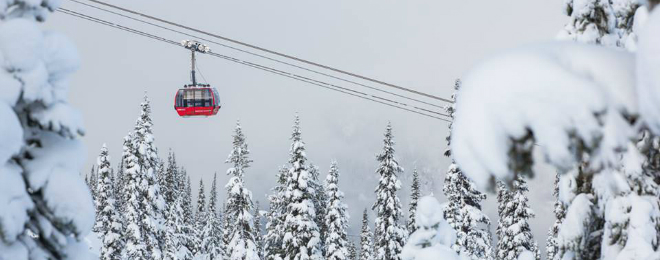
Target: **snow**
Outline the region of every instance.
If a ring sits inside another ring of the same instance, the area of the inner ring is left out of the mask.
[[[614,150],[624,145],[630,136],[629,129],[621,126],[623,120],[621,114],[632,114],[636,112],[636,94],[634,88],[634,56],[628,52],[576,43],[564,42],[552,42],[519,48],[493,57],[472,69],[464,78],[462,88],[456,104],[456,110],[451,139],[452,154],[463,171],[482,188],[490,184],[490,177],[509,181],[513,178],[508,167],[508,154],[511,140],[522,140],[531,131],[538,149],[542,151],[548,161],[563,171],[569,170],[576,162],[576,155],[568,148],[575,146],[572,136],[578,137],[588,147],[595,148],[600,138],[606,139],[593,160],[614,158]]]

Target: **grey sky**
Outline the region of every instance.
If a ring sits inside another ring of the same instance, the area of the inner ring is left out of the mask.
[[[94,162],[102,143],[107,143],[115,165],[121,153],[122,139],[133,127],[144,91],[147,91],[152,103],[156,142],[162,157],[170,147],[176,152],[178,161],[188,169],[196,189],[200,178],[209,184],[214,172],[218,173],[220,188],[227,182],[225,159],[231,148],[231,134],[236,121],[240,119],[252,153],[253,165],[246,174],[247,185],[253,192],[254,199],[266,204],[265,196],[274,184],[277,168],[287,162],[291,127],[296,111],[301,115],[303,134],[310,160],[321,167],[324,178],[332,159],[337,159],[341,172],[340,187],[345,193],[351,216],[351,234],[358,234],[362,208],[371,207],[377,177],[374,172],[377,165],[374,156],[381,148],[383,130],[388,121],[393,123],[398,158],[406,171],[401,178],[405,187],[400,195],[406,209],[412,169],[416,166],[423,173],[425,193],[435,192],[441,200],[442,179],[449,162],[441,155],[445,147],[446,123],[434,120],[207,56],[200,56],[198,61],[205,80],[219,89],[224,105],[217,117],[198,119],[182,119],[172,110],[175,90],[189,81],[189,53],[183,49],[57,13],[45,25],[67,34],[79,47],[83,66],[73,77],[70,101],[83,112],[88,132],[84,139],[89,152],[86,173]],[[444,97],[451,96],[453,82],[478,61],[496,52],[528,43],[552,39],[566,21],[559,0],[446,1],[442,0],[416,1],[303,1],[113,0],[115,4],[314,61]],[[530,182],[530,200],[538,216],[532,223],[537,241],[544,246],[547,229],[552,221],[552,171],[540,165],[540,174]],[[63,6],[157,33],[178,41],[187,37],[144,26],[63,0]],[[273,64],[210,44],[213,51],[267,64]],[[490,193],[486,208],[495,226],[497,219],[493,196]]]

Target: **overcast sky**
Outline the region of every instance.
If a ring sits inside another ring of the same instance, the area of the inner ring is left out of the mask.
[[[412,169],[417,166],[423,176],[425,194],[434,193],[442,201],[442,181],[449,162],[442,154],[446,146],[447,123],[402,111],[208,56],[200,56],[198,62],[205,81],[219,89],[223,107],[217,116],[209,118],[179,118],[173,108],[174,92],[189,81],[189,53],[185,49],[57,13],[45,25],[69,35],[79,47],[83,66],[73,77],[70,100],[84,115],[87,132],[84,141],[88,149],[88,173],[103,143],[107,143],[115,165],[121,154],[122,139],[133,126],[139,114],[139,104],[146,90],[152,103],[155,138],[161,156],[165,158],[170,147],[176,152],[178,162],[187,168],[192,177],[195,194],[200,178],[209,186],[214,173],[218,173],[219,187],[223,187],[227,181],[225,160],[231,148],[231,135],[237,119],[241,121],[254,162],[246,174],[246,181],[255,199],[266,205],[265,197],[274,183],[278,167],[288,162],[289,138],[295,113],[299,113],[308,157],[321,168],[324,178],[331,160],[337,160],[341,171],[340,188],[345,192],[351,218],[351,234],[359,234],[361,210],[372,205],[377,178],[375,154],[382,148],[382,135],[388,120],[393,124],[398,158],[405,171],[401,178],[405,187],[399,194],[407,212]],[[551,40],[566,21],[559,0],[448,1],[444,0],[412,1],[341,0],[327,1],[306,1],[112,0],[115,4],[281,52],[447,98],[451,95],[454,81],[483,58],[506,49],[530,43]],[[544,249],[546,233],[553,220],[551,189],[554,176],[551,169],[540,165],[537,177],[530,182],[530,199],[538,217],[531,222],[537,240]],[[179,41],[188,37],[142,25],[64,0],[62,6],[149,31]],[[274,64],[209,43],[213,51],[268,65]],[[485,205],[495,227],[498,221],[492,193]],[[224,188],[220,193],[221,198],[226,198]]]

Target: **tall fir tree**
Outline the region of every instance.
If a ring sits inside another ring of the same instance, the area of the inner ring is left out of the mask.
[[[279,170],[276,176],[277,180],[277,185],[273,189],[273,194],[269,195],[269,211],[267,216],[266,231],[264,238],[264,252],[266,260],[280,260],[284,258],[284,252],[282,247],[282,243],[284,234],[284,220],[286,216],[285,194],[287,187],[288,176],[289,172],[287,166],[282,166]]]
[[[160,160],[154,143],[153,124],[151,117],[151,108],[149,100],[145,92],[144,100],[141,104],[141,113],[135,125],[133,138],[134,152],[138,165],[137,169],[142,177],[142,181],[138,187],[142,196],[141,205],[141,220],[145,244],[149,253],[149,257],[153,260],[158,260],[162,258],[162,243],[164,240],[164,220],[165,202],[161,193],[157,174]]]
[[[345,260],[350,259],[349,245],[347,229],[348,229],[348,219],[347,206],[343,203],[344,194],[339,189],[338,185],[340,173],[336,161],[332,161],[329,173],[326,179],[325,189],[327,200],[327,209],[325,217],[325,222],[326,232],[324,247],[325,245],[325,260]]]
[[[532,254],[536,260],[540,260],[540,255],[538,247],[532,235],[528,220],[535,216],[528,204],[528,200],[525,194],[528,190],[526,182],[520,175],[514,180],[512,190],[509,192],[501,182],[498,189],[498,212],[499,210],[498,238],[497,259],[506,260],[517,260],[523,253],[528,252]]]
[[[194,243],[194,235],[192,227],[184,218],[185,212],[183,205],[184,196],[176,196],[174,202],[168,207],[166,229],[166,234],[163,249],[164,260],[191,260],[194,258],[194,254],[188,245]],[[179,191],[174,192],[178,193]]]
[[[483,225],[490,226],[490,220],[487,215],[481,211],[481,202],[486,199],[486,195],[476,189],[476,185],[464,175],[457,165],[452,161],[444,180],[443,191],[448,201],[443,209],[445,218],[450,226],[456,231],[457,240],[453,248],[457,253],[462,252],[474,260],[488,260],[493,259],[493,255],[491,243],[491,235],[488,228],[482,230],[478,225]],[[455,91],[452,96],[452,100],[456,100],[456,91],[460,90],[461,80],[456,80],[454,85]],[[446,107],[447,114],[453,119],[455,108],[453,104]],[[444,155],[451,158],[451,150],[447,149]],[[449,147],[451,138],[449,134],[446,139]],[[451,122],[449,126],[451,134]]]
[[[559,198],[559,186],[560,176],[558,172],[555,177],[553,195],[555,198],[554,208],[553,210],[555,217],[555,221],[551,227],[548,232],[548,236],[546,242],[546,252],[547,254],[546,259],[551,260],[559,260],[555,257],[557,257],[559,250],[557,240],[557,236],[561,225],[566,215],[566,208],[563,202]]]
[[[226,187],[228,195],[226,217],[225,219],[231,223],[231,228],[224,231],[229,233],[229,243],[227,247],[226,258],[230,260],[260,260],[255,235],[252,212],[253,208],[252,195],[250,191],[244,186],[244,178],[245,170],[250,167],[252,161],[249,157],[250,152],[247,145],[245,136],[239,123],[237,122],[233,139],[233,148],[225,162],[233,166],[226,171],[230,178]]]
[[[369,224],[368,212],[366,208],[365,208],[363,213],[361,233],[360,236],[360,249],[359,260],[372,260],[374,256],[373,249],[373,235],[370,229]]]
[[[173,204],[177,198],[179,189],[180,191],[179,171],[178,166],[176,162],[176,158],[174,153],[170,150],[168,154],[168,160],[167,167],[164,172],[164,183],[163,196],[165,201],[167,205]]]
[[[195,218],[194,225],[194,230],[196,234],[195,237],[195,248],[194,252],[196,256],[199,255],[204,255],[207,253],[203,251],[201,244],[201,242],[204,238],[203,230],[207,220],[206,211],[206,198],[204,186],[202,178],[200,179],[196,207],[194,218]]]
[[[298,116],[296,116],[291,138],[292,142],[290,152],[290,167],[287,176],[287,187],[284,196],[284,203],[286,207],[286,216],[284,220],[284,233],[283,240],[284,260],[320,260],[323,258],[320,246],[320,237],[319,228],[316,223],[316,215],[314,203],[315,191],[307,184],[313,179],[310,175],[305,152],[305,145],[301,138],[300,121]]]
[[[405,226],[400,223],[402,221],[401,204],[397,192],[401,188],[401,184],[397,177],[398,174],[403,172],[403,168],[399,166],[394,154],[395,153],[392,126],[388,123],[384,136],[383,146],[383,151],[377,155],[377,159],[379,166],[375,172],[380,176],[378,185],[375,190],[376,196],[376,201],[372,208],[376,211],[375,230],[375,259],[380,260],[400,260],[400,254],[405,242],[407,235]]]
[[[97,189],[97,185],[98,181],[97,172],[96,166],[93,165],[91,168],[89,176],[88,183],[92,197],[93,200],[96,201]]]
[[[352,260],[357,260],[358,255],[357,250],[354,243],[353,242],[349,240],[348,243],[348,255],[347,259]]]
[[[413,171],[413,182],[411,188],[411,198],[409,210],[408,215],[409,218],[407,224],[407,228],[410,235],[416,231],[416,218],[415,220],[416,215],[417,207],[420,196],[420,188],[419,175],[416,167]]]
[[[135,155],[135,150],[134,143],[130,141],[134,138],[132,132],[125,137],[122,160],[125,167],[125,172],[126,184],[123,193],[125,194],[124,217],[124,227],[122,235],[126,242],[126,246],[123,253],[127,259],[144,260],[151,260],[145,241],[142,214],[144,214],[144,209],[141,201],[145,200],[144,195],[141,191],[140,187],[143,182],[143,177],[140,171],[139,163]]]
[[[202,231],[201,248],[201,252],[205,252],[206,259],[220,259],[224,255],[222,244],[222,224],[219,218],[217,208],[218,202],[217,193],[217,174],[214,175],[210,193],[210,197],[206,214],[207,219]]]
[[[323,184],[320,180],[320,170],[317,166],[310,162],[309,169],[309,174],[311,178],[309,185],[314,191],[313,201],[316,214],[315,221],[319,229],[320,239],[319,246],[322,250],[322,254],[325,255],[325,249],[327,248],[325,245],[327,229],[325,219],[327,204],[327,197],[325,189]]]
[[[254,214],[255,217],[254,222],[254,227],[255,225],[254,233],[255,241],[257,248],[259,256],[259,259],[265,259],[264,254],[264,235],[262,232],[263,225],[263,221],[261,209],[259,201],[255,201]]]
[[[96,223],[94,229],[102,242],[100,256],[100,260],[120,260],[123,247],[121,235],[122,231],[122,222],[119,212],[115,209],[114,192],[114,184],[111,179],[111,167],[107,147],[103,144],[100,155],[97,159],[98,173],[96,205]]]

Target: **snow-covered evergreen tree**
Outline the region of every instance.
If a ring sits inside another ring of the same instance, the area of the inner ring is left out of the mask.
[[[103,144],[100,155],[97,159],[98,174],[96,205],[96,223],[94,229],[102,242],[100,256],[100,260],[120,260],[123,247],[121,236],[122,226],[120,214],[115,208],[114,193],[114,189],[111,177],[111,168],[109,155],[105,144]]]
[[[284,234],[284,221],[286,216],[285,193],[286,191],[289,171],[287,167],[284,166],[279,169],[277,176],[277,186],[273,190],[273,194],[268,197],[269,201],[269,211],[267,216],[266,231],[264,238],[264,254],[266,260],[279,260],[284,258],[284,252],[282,246],[282,242]]]
[[[93,200],[96,201],[97,189],[98,178],[97,173],[97,169],[95,165],[94,164],[91,168],[89,176],[88,183],[92,197]]]
[[[204,258],[209,260],[220,259],[223,255],[222,238],[221,221],[220,221],[217,209],[218,202],[217,195],[217,176],[215,173],[211,188],[208,209],[206,215],[207,219],[203,228],[200,243],[201,241],[201,249],[200,251],[205,253]]]
[[[405,243],[407,233],[404,225],[401,224],[402,220],[401,204],[397,192],[401,188],[401,184],[397,177],[398,174],[403,172],[403,168],[400,167],[394,155],[395,150],[391,124],[388,123],[384,136],[384,144],[383,151],[377,155],[377,160],[379,165],[376,172],[380,177],[378,185],[375,190],[376,196],[376,201],[373,206],[376,213],[375,226],[375,259],[380,260],[399,260],[401,251]]]
[[[179,171],[178,167],[174,153],[170,150],[168,154],[168,160],[167,167],[164,172],[164,176],[163,195],[165,201],[167,205],[173,204],[177,197],[180,191],[179,183],[180,185],[179,176]]]
[[[325,226],[327,229],[324,246],[325,246],[325,260],[345,260],[349,259],[349,244],[347,231],[348,227],[348,218],[347,207],[343,202],[344,195],[338,188],[339,177],[340,175],[336,161],[332,161],[329,173],[326,179],[325,188],[327,199],[326,203],[327,207],[325,218]]]
[[[134,151],[135,151],[134,143],[129,141],[125,141],[123,149],[123,165],[126,167],[125,172],[126,184],[123,193],[125,194],[124,217],[124,227],[122,237],[126,242],[126,246],[123,253],[128,259],[145,260],[150,259],[145,241],[145,237],[142,219],[145,211],[141,202],[145,200],[144,195],[141,191],[140,187],[143,182],[143,177],[140,171],[140,167]],[[129,133],[124,140],[133,140],[133,133]]]
[[[283,255],[283,260],[320,260],[323,258],[321,253],[319,228],[315,222],[316,214],[314,204],[315,191],[308,185],[312,178],[310,175],[305,152],[305,147],[301,137],[299,116],[296,117],[291,138],[292,142],[290,152],[290,167],[287,176],[287,186],[284,198],[284,202],[286,209],[286,216],[284,220]]]
[[[492,259],[493,255],[491,243],[491,236],[489,230],[490,221],[487,215],[481,211],[481,201],[486,200],[486,195],[477,190],[476,185],[463,174],[456,164],[452,162],[446,175],[444,181],[443,191],[448,200],[443,210],[445,219],[448,223],[456,232],[457,239],[453,249],[468,256],[474,260]],[[445,107],[448,114],[452,119],[455,112],[454,104]],[[454,88],[458,91],[461,84],[461,80],[456,80]],[[451,157],[451,149],[445,150],[445,156]],[[449,146],[451,138],[449,135],[446,139]],[[456,100],[456,91],[452,96],[452,100]],[[449,126],[451,132],[452,123]],[[478,225],[485,225],[486,227],[481,227]]]
[[[228,194],[226,216],[225,220],[230,222],[231,229],[223,231],[228,234],[229,242],[227,246],[226,258],[232,260],[259,260],[259,255],[256,240],[254,236],[255,232],[252,213],[253,208],[252,195],[250,191],[244,187],[244,173],[252,161],[248,157],[250,153],[240,123],[237,123],[233,137],[233,148],[225,162],[233,166],[226,171],[230,178],[226,187]]]
[[[374,251],[373,242],[373,235],[370,229],[369,225],[368,212],[366,208],[365,208],[363,213],[361,233],[360,236],[360,249],[359,260],[372,260],[374,256],[373,249]]]
[[[413,182],[411,188],[411,198],[408,216],[410,217],[407,223],[407,227],[409,234],[415,233],[416,229],[416,222],[415,218],[417,207],[418,201],[420,197],[420,185],[418,172],[416,168],[413,171]]]
[[[254,217],[255,215],[254,224],[255,228],[254,230],[255,234],[254,235],[257,248],[260,260],[261,259],[265,259],[264,254],[264,235],[262,232],[263,225],[262,214],[260,205],[259,201],[256,201],[255,204]]]
[[[614,25],[615,19],[611,4],[609,0],[568,0],[564,2],[565,14],[569,16],[569,21],[565,27],[560,33],[560,38],[574,40],[580,42],[596,44],[601,44],[609,46],[616,46],[617,42],[617,38],[611,33]]]
[[[507,191],[504,185],[500,185],[498,192],[498,207],[499,212],[498,241],[497,258],[504,260],[517,260],[523,254],[532,254],[536,260],[540,260],[540,255],[538,247],[532,235],[528,220],[535,215],[528,204],[528,200],[525,194],[528,190],[526,182],[522,176],[518,176],[513,183],[512,191]]]
[[[358,253],[354,243],[349,240],[348,243],[348,255],[347,259],[352,260],[358,260]]]
[[[314,196],[313,201],[316,214],[315,221],[319,229],[320,238],[320,242],[319,246],[322,250],[322,254],[325,255],[325,245],[327,229],[325,221],[325,218],[327,206],[327,196],[323,184],[320,180],[320,170],[317,166],[310,162],[309,169],[309,174],[311,178],[309,185],[314,191]]]
[[[137,160],[137,165],[136,169],[142,177],[142,181],[138,188],[142,194],[141,207],[141,226],[143,233],[145,244],[149,253],[148,257],[153,260],[157,260],[162,258],[161,242],[164,241],[164,231],[163,227],[164,220],[165,202],[161,193],[157,173],[159,162],[160,162],[154,142],[154,137],[153,135],[150,103],[145,93],[144,101],[141,104],[141,114],[136,123],[134,130],[133,142],[134,147],[133,151]]]
[[[569,16],[569,22],[559,34],[559,39],[566,39],[586,43],[625,48],[631,50],[636,50],[637,35],[639,32],[634,32],[635,15],[642,2],[637,0],[565,0],[564,5],[565,14]]]
[[[559,186],[560,176],[558,172],[555,178],[553,195],[555,198],[554,208],[553,210],[555,217],[555,221],[551,227],[548,232],[548,236],[546,242],[546,251],[547,255],[546,259],[551,260],[556,260],[557,252],[559,251],[557,241],[557,236],[561,225],[565,217],[566,213],[566,208],[563,202],[559,198]]]
[[[175,196],[176,198],[174,202],[168,206],[165,241],[164,240],[163,255],[165,260],[192,260],[194,255],[191,249],[188,245],[194,243],[194,234],[191,225],[185,221],[184,217],[183,196]]]
[[[195,218],[194,225],[194,230],[196,234],[195,247],[194,251],[195,255],[205,255],[207,252],[202,251],[203,249],[200,242],[204,239],[203,235],[204,227],[206,224],[207,219],[206,212],[206,198],[203,181],[204,180],[200,179],[196,207],[194,218]]]

